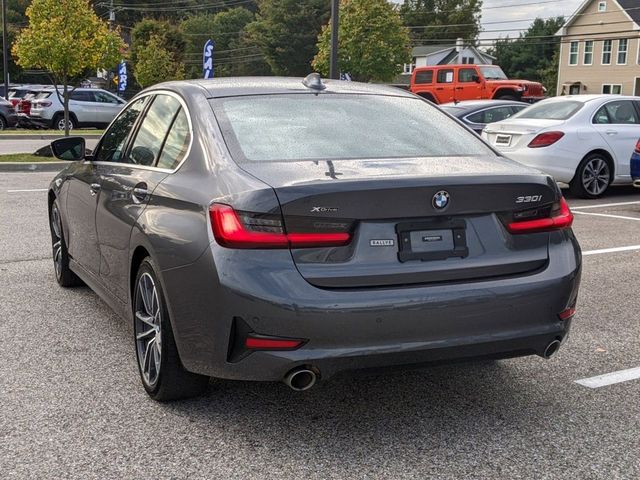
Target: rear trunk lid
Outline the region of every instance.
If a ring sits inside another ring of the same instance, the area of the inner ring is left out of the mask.
[[[489,143],[501,151],[506,152],[526,147],[536,135],[545,130],[552,129],[556,129],[566,122],[564,120],[542,119],[521,119],[515,118],[488,125],[485,129],[485,137]]]
[[[302,276],[311,284],[325,288],[366,288],[474,280],[528,274],[544,267],[548,259],[548,233],[510,236],[500,219],[516,211],[553,203],[558,198],[557,187],[550,179],[505,159],[477,157],[426,158],[405,159],[243,163],[242,167],[274,188],[281,206],[285,228],[290,232],[349,232],[352,240],[344,246],[292,249],[293,259]],[[449,204],[439,209],[447,198]]]

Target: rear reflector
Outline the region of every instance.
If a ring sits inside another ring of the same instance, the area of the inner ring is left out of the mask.
[[[304,342],[303,340],[295,339],[286,339],[274,337],[250,337],[252,336],[246,338],[245,343],[245,348],[253,350],[289,350],[299,348]]]
[[[518,221],[512,222],[507,225],[507,229],[510,233],[515,234],[542,232],[548,231],[565,229],[571,227],[574,218],[564,197],[561,197],[559,203],[555,205],[549,217],[532,219],[533,220]]]
[[[561,320],[567,320],[573,317],[576,313],[576,309],[574,306],[563,311],[558,315]]]
[[[551,132],[545,132],[538,135],[528,144],[528,148],[537,148],[546,147],[551,145],[555,143],[563,137],[565,133],[558,131]]]
[[[285,233],[281,219],[263,218],[256,214],[251,215],[247,214],[239,215],[231,206],[223,204],[213,204],[210,208],[210,215],[214,237],[220,245],[229,248],[261,249],[294,248],[303,248],[337,246],[345,245],[350,242],[351,236],[348,232],[335,232]]]

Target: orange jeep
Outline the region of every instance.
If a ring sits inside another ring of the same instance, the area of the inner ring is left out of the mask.
[[[524,80],[509,80],[500,67],[495,65],[476,65],[465,64],[461,65],[443,65],[423,67],[417,67],[413,70],[410,87],[410,91],[436,104],[440,104],[457,101],[480,99],[491,99],[518,100],[532,103],[544,99],[546,90],[540,83]]]

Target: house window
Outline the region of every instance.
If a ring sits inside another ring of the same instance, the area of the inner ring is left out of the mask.
[[[462,63],[465,64],[474,64],[475,62],[475,58],[473,57],[462,57]]]
[[[579,42],[575,41],[571,42],[570,46],[569,65],[577,65],[578,63],[579,46]]]
[[[617,65],[625,65],[627,62],[628,43],[628,39],[620,39],[618,42]]]
[[[581,92],[581,85],[577,84],[579,85],[571,85],[569,88],[569,95],[579,95]]]
[[[593,52],[594,42],[592,41],[586,41],[585,44],[583,61],[584,65],[592,65],[593,61]]]
[[[598,4],[598,12],[606,12],[607,5],[606,1],[600,1]]]
[[[415,65],[411,63],[407,64],[403,64],[403,73],[404,75],[408,75],[412,74],[413,70],[414,67],[415,69]]]
[[[603,43],[602,60],[602,64],[605,65],[610,65],[611,63],[612,47],[612,40],[605,40]]]
[[[605,94],[614,94],[618,95],[622,93],[622,85],[618,84],[603,84],[602,87],[602,93]]]

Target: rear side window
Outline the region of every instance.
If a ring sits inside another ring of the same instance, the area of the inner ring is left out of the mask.
[[[482,124],[487,124],[503,120],[512,116],[513,112],[510,106],[503,106],[488,109],[478,112],[468,116],[467,120],[473,123]]]
[[[186,113],[184,109],[180,109],[166,138],[157,166],[161,168],[173,169],[176,168],[185,156],[187,152],[191,139],[189,124]]]
[[[95,161],[118,162],[122,161],[123,151],[126,145],[126,141],[137,119],[149,100],[150,96],[146,96],[139,99],[130,104],[116,120],[112,124],[105,134],[95,154]]]
[[[161,150],[162,145],[172,123],[181,106],[179,101],[172,96],[159,94],[154,99],[147,111],[144,118],[141,123],[126,160],[126,163],[130,163],[147,166],[153,166],[158,158]]]
[[[425,71],[420,71],[416,73],[415,78],[415,83],[418,84],[429,84],[433,83],[433,70],[427,70]]]
[[[438,71],[437,78],[437,82],[440,83],[453,83],[454,79],[454,73],[452,69],[442,69]]]
[[[514,118],[537,119],[544,119],[565,120],[571,117],[582,108],[584,104],[582,102],[567,100],[562,101],[541,102],[529,107],[514,115]]]
[[[615,101],[606,104],[598,110],[593,119],[593,123],[598,124],[639,124],[638,115],[636,109],[631,101]]]
[[[263,162],[278,161],[359,159],[373,159],[492,155],[488,147],[480,140],[438,109],[417,98],[375,95],[339,94],[294,94],[232,97],[211,100],[215,114],[233,158],[239,161]]]
[[[83,91],[75,91],[71,93],[69,98],[72,100],[78,101],[89,102],[94,102],[94,100],[93,96],[91,92]]]

